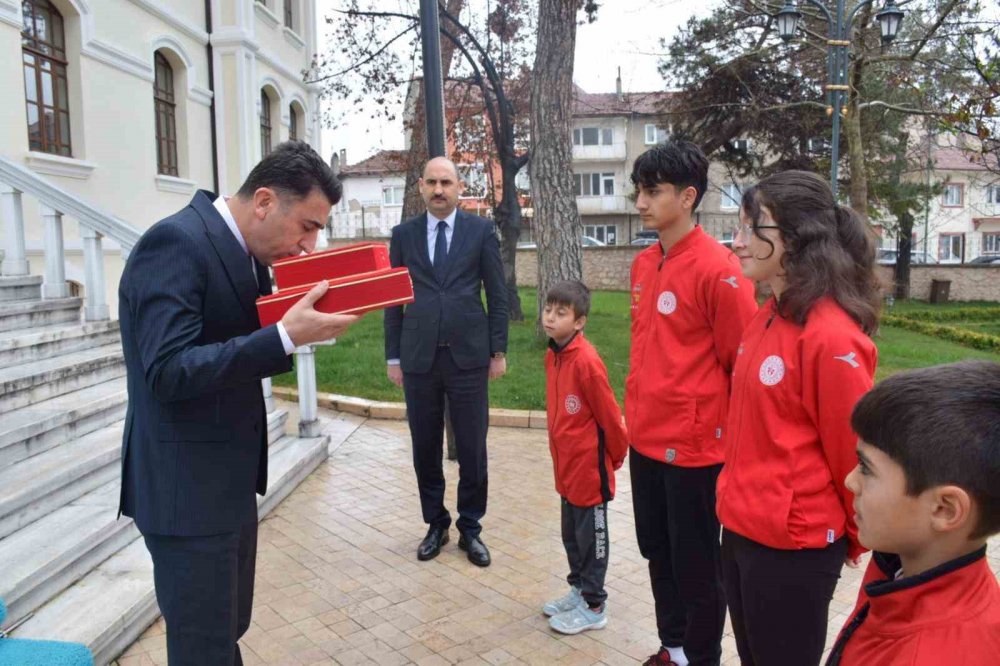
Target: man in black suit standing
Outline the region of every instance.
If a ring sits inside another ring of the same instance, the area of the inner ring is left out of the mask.
[[[490,564],[490,553],[479,535],[487,501],[487,477],[488,381],[505,375],[508,325],[508,303],[497,237],[492,221],[456,209],[463,185],[453,162],[440,156],[427,162],[419,186],[428,211],[393,228],[389,252],[393,266],[407,266],[413,281],[415,301],[410,306],[386,309],[384,321],[388,379],[404,389],[423,518],[430,528],[417,550],[418,560],[434,559],[447,541],[451,517],[444,505],[445,481],[442,468],[445,396],[448,401],[460,470],[457,527],[460,533],[459,547],[467,552],[469,561],[484,567]],[[481,290],[485,286],[487,310],[483,308]]]
[[[257,538],[256,493],[264,494],[267,486],[267,426],[260,379],[292,369],[290,355],[296,346],[340,336],[357,317],[321,314],[311,306],[327,290],[324,282],[288,311],[281,322],[261,329],[255,306],[255,298],[272,290],[266,266],[277,259],[313,251],[318,233],[341,194],[341,186],[324,161],[307,144],[291,141],[279,146],[253,169],[236,195],[228,199],[200,190],[186,208],[152,226],[133,248],[119,286],[119,311],[129,397],[123,441],[120,512],[134,519],[152,557],[157,600],[166,622],[169,665],[243,665],[237,641],[250,626]]]

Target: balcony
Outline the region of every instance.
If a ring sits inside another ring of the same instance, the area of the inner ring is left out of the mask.
[[[614,143],[609,145],[573,145],[572,158],[575,161],[624,161],[626,158],[626,143]]]
[[[619,214],[624,214],[630,211],[631,203],[625,196],[617,195],[605,195],[603,196],[578,196],[576,199],[579,212],[582,215]]]

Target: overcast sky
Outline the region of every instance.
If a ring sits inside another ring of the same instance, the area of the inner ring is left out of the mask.
[[[663,90],[664,82],[657,70],[658,54],[662,51],[659,40],[672,37],[680,26],[694,13],[697,3],[690,0],[603,0],[595,23],[578,27],[573,79],[587,92],[614,92],[617,67],[621,67],[623,88],[627,92]],[[401,121],[382,126],[368,118],[369,113],[360,110],[355,114],[347,115],[342,126],[336,129],[323,131],[322,146],[326,155],[342,148],[347,148],[349,163],[355,163],[382,149],[398,149],[403,147]],[[328,8],[342,6],[338,0],[318,0],[320,17],[325,15]],[[482,4],[485,0],[468,0],[470,4]],[[337,104],[336,100],[324,104]]]

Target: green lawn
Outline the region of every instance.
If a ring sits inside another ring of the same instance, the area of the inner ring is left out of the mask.
[[[381,313],[373,313],[366,316],[333,346],[317,348],[317,382],[320,391],[357,396],[377,400],[402,402],[402,391],[389,383],[385,376],[384,349]],[[536,339],[534,317],[535,290],[523,288],[520,293],[527,322],[511,322],[508,352],[508,375],[491,383],[490,400],[492,406],[519,409],[544,409],[545,394],[543,362],[546,341]],[[879,348],[878,380],[901,370],[973,358],[1000,360],[1000,355],[971,349],[949,342],[901,329],[884,327],[876,342]],[[587,328],[587,336],[599,351],[608,367],[611,384],[621,401],[628,367],[629,333],[629,295],[624,292],[595,292]],[[931,306],[923,302],[901,302],[894,305],[893,314],[938,307],[969,307],[968,303]],[[295,374],[290,373],[275,378],[276,385],[295,386]],[[989,327],[973,329],[997,334],[998,322],[984,322],[974,325]]]

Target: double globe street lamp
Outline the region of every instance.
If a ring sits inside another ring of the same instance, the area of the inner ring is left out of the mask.
[[[871,4],[874,0],[862,0],[845,16],[845,0],[837,0],[835,15],[818,0],[806,0],[824,14],[828,22],[827,55],[827,114],[832,116],[831,171],[831,185],[835,198],[838,192],[838,175],[840,124],[841,115],[845,112],[844,101],[849,90],[848,73],[850,38],[854,19],[861,8]],[[905,13],[892,0],[886,0],[884,8],[876,14],[883,44],[889,44],[897,35]],[[791,0],[775,16],[780,37],[787,43],[793,39],[803,15]]]

